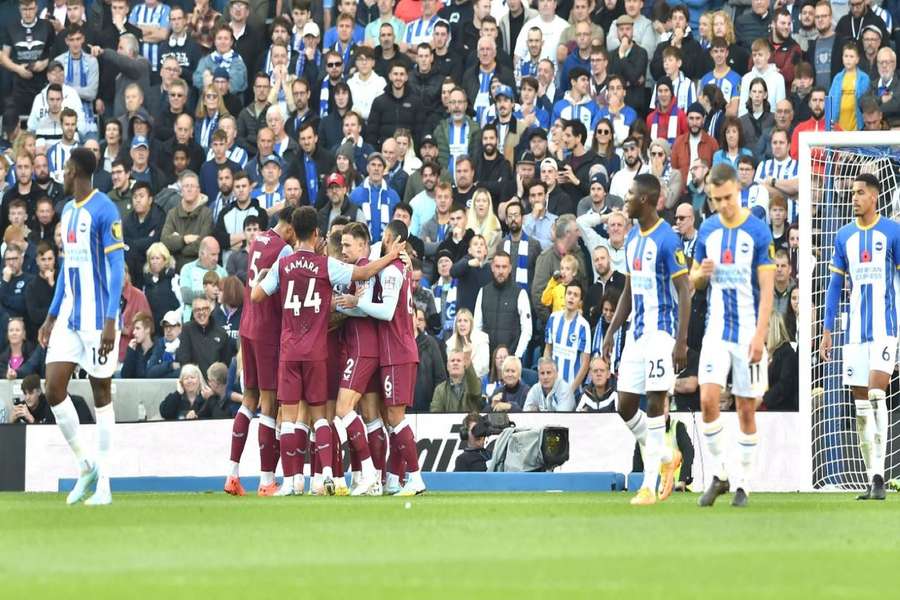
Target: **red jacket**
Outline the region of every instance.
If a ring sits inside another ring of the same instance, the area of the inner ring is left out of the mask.
[[[804,55],[803,51],[797,42],[792,38],[788,38],[784,43],[777,44],[770,39],[769,42],[773,49],[773,52],[769,62],[776,64],[785,81],[785,88],[788,95],[791,89],[791,85],[794,78],[794,69],[796,64],[804,60]]]
[[[690,144],[689,140],[690,134],[686,133],[678,137],[673,145],[672,150],[671,161],[672,167],[677,169],[681,172],[685,185],[690,181],[689,174],[691,158]],[[719,148],[718,144],[714,138],[708,134],[705,130],[701,130],[700,139],[698,146],[698,157],[706,161],[709,166],[712,166],[712,159],[713,155]]]

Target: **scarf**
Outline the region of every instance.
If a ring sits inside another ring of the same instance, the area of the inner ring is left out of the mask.
[[[71,53],[67,53],[67,66],[65,76],[65,83],[71,86],[83,88],[87,86],[87,74],[84,68],[83,54],[78,60],[73,59]],[[79,79],[78,85],[75,83],[74,66],[76,62],[78,63]]]
[[[351,52],[354,47],[354,44],[351,37],[351,40],[343,50],[339,39],[335,44],[333,50],[341,55],[343,63],[343,73],[345,77],[348,75],[351,65]]]
[[[218,112],[214,115],[205,117],[201,123],[201,130],[200,143],[202,147],[207,148],[211,147],[211,138],[212,134],[217,128],[219,117]]]
[[[484,112],[490,104],[490,83],[495,71],[486,72],[479,70],[479,90],[477,94],[473,105],[476,113],[476,119],[479,123],[483,123],[483,118]]]
[[[672,144],[677,136],[678,116],[678,105],[673,101],[668,117],[667,130],[666,136],[669,143]],[[660,110],[658,109],[654,115],[651,127],[651,139],[656,139],[660,137],[657,133],[660,117]]]
[[[528,237],[524,230],[521,233],[521,238],[518,243],[517,252],[517,262],[515,268],[514,279],[521,289],[528,289]],[[506,253],[511,255],[511,247],[513,242],[510,236],[508,235],[504,238],[503,249]]]
[[[439,283],[444,288],[442,296],[442,305],[440,309],[442,328],[442,339],[448,339],[452,334],[457,308],[458,279],[452,277],[449,287]]]
[[[449,223],[444,224],[437,224],[437,242],[439,243],[444,241],[450,229]]]
[[[373,242],[381,240],[383,230],[386,228],[390,221],[389,207],[389,203],[383,200],[383,195],[388,189],[387,183],[384,179],[378,187],[372,187],[368,176],[364,181],[362,186],[365,190],[368,197],[368,201],[363,203],[361,207],[364,217],[365,222],[369,225]],[[372,217],[377,215],[377,220]]]
[[[448,145],[449,155],[448,168],[450,172],[454,174],[454,183],[455,181],[455,159],[458,157],[468,153],[468,148],[469,126],[467,120],[464,119],[460,127],[456,127],[451,116],[448,126]]]
[[[305,52],[299,52],[295,66],[295,75],[298,77],[302,77],[306,65],[307,59]],[[321,65],[321,61],[322,55],[320,50],[316,50],[311,61],[317,67]]]
[[[318,179],[317,167],[315,162],[308,154],[304,153],[303,159],[304,163],[308,197],[311,204],[315,205],[317,197],[319,180]]]
[[[216,51],[212,52],[211,56],[217,68],[218,67],[222,67],[230,71],[231,64],[234,59],[235,54],[233,49],[223,54]]]

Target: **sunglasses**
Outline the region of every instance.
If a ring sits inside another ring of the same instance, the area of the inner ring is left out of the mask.
[[[220,95],[216,94],[205,94],[205,99],[218,99]]]
[[[331,63],[327,63],[327,67],[331,68],[340,67],[341,67],[343,63],[341,62],[329,62]]]
[[[595,132],[598,134],[603,135],[609,135],[611,134],[611,130],[607,129],[599,129]]]
[[[685,220],[689,217],[687,216],[680,216],[676,215],[675,217],[675,221],[680,221]]]
[[[664,152],[658,151],[654,152],[651,152],[650,155],[653,156],[659,156],[657,157],[665,156]]]

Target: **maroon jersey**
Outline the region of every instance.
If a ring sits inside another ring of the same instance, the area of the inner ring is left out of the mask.
[[[343,338],[344,350],[347,357],[379,357],[379,345],[378,326],[375,319],[368,317],[351,317],[345,320],[343,328]],[[357,282],[353,282],[349,287],[347,293],[353,295],[357,290]],[[364,257],[355,263],[359,266],[364,266],[371,261]]]
[[[248,250],[248,262],[247,283],[244,288],[244,300],[242,316],[239,327],[241,336],[255,340],[270,341],[274,346],[281,326],[281,318],[279,300],[275,295],[259,303],[253,303],[250,299],[250,291],[257,279],[260,271],[271,268],[276,262],[286,243],[274,230],[270,229],[264,232],[259,233]]]
[[[332,284],[329,276],[328,257],[301,250],[282,258],[278,264],[278,284],[281,309],[281,347],[280,360],[301,362],[324,361],[328,358],[328,328],[332,297]]]
[[[411,292],[412,285],[410,272],[405,271],[405,266],[401,260],[397,259],[379,275],[374,294],[374,302],[381,302],[384,291],[399,290],[397,304],[392,318],[388,321],[378,320],[377,325],[379,344],[380,365],[395,365],[419,362],[414,321],[414,308]]]

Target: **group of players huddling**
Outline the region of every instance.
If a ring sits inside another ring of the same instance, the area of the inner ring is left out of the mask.
[[[402,222],[392,221],[382,236],[381,257],[369,262],[369,230],[354,222],[333,233],[328,256],[319,232],[316,210],[308,206],[284,208],[275,227],[259,235],[250,248],[245,308],[240,327],[245,389],[243,404],[232,423],[231,472],[226,478],[225,492],[244,495],[238,469],[252,418],[259,410],[260,496],[286,496],[304,493],[304,456],[311,439],[312,493],[411,496],[425,492],[414,435],[404,416],[412,402],[418,360],[408,258],[403,250],[409,233]],[[665,443],[665,399],[686,359],[690,287],[709,290],[709,307],[699,366],[704,438],[713,461],[714,478],[698,504],[709,507],[731,488],[724,460],[725,434],[719,415],[719,397],[730,376],[739,419],[739,463],[732,505],[746,506],[757,445],[755,406],[767,387],[765,339],[773,301],[774,249],[769,228],[741,205],[740,185],[731,166],[717,164],[709,174],[707,191],[717,213],[702,223],[690,272],[676,235],[657,214],[660,180],[649,174],[637,175],[626,199],[628,216],[638,222],[626,241],[627,285],[602,346],[608,356],[616,330],[630,321],[619,371],[619,412],[644,451],[645,480],[631,504],[650,505],[669,496],[681,457]],[[80,475],[66,501],[76,503],[97,487],[87,504],[111,503],[107,461],[115,419],[110,400],[110,378],[115,369],[118,311],[124,270],[121,226],[113,203],[90,184],[96,164],[90,150],[74,149],[65,169],[65,192],[74,196],[62,213],[64,263],[40,341],[47,346],[47,396],[64,437],[78,460]],[[90,376],[97,410],[98,450],[92,459],[81,445],[76,411],[66,392],[68,381],[79,364]],[[896,243],[890,259],[900,268],[900,232],[864,246],[876,258]],[[344,482],[339,450],[343,439],[350,441],[353,478],[349,491]],[[889,226],[864,210],[859,229],[866,240]],[[854,274],[856,262],[836,257],[832,270]],[[884,388],[870,385],[867,399],[883,407]],[[877,184],[863,179],[853,201],[862,207],[864,192]],[[279,456],[285,479],[277,486],[275,470]],[[897,345],[896,317],[886,343]],[[648,413],[638,409],[642,394],[648,395]],[[346,317],[337,328],[335,311]],[[280,438],[276,438],[276,417],[280,423]]]

